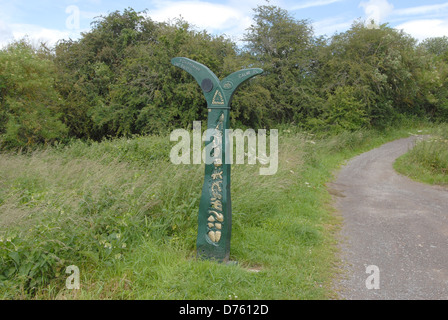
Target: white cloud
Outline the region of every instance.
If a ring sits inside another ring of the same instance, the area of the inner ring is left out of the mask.
[[[153,20],[162,22],[181,17],[199,29],[204,29],[211,33],[227,33],[235,36],[239,39],[244,34],[246,29],[251,25],[252,18],[239,7],[235,6],[211,3],[200,1],[183,1],[175,2],[159,1],[155,3],[158,8],[148,13]]]
[[[25,10],[31,10],[21,1],[4,1],[0,0],[0,48],[5,47],[9,42],[20,40],[26,36],[33,44],[38,44],[42,42],[46,43],[52,47],[58,40],[71,38],[78,39],[81,32],[87,32],[90,28],[90,23],[94,17],[100,16],[102,12],[85,11],[80,9],[76,4],[80,2],[79,0],[71,0],[75,5],[68,5],[65,10],[63,6],[60,7],[61,11],[54,11],[58,13],[63,14],[67,17],[66,23],[60,24],[60,28],[44,27],[46,20],[51,19],[51,12],[46,16],[41,16],[39,21],[37,13],[31,22],[20,21],[21,16],[26,16]],[[102,0],[88,0],[89,2],[99,4]],[[88,27],[81,26],[81,22],[85,23],[86,21],[90,22]]]
[[[394,28],[401,30],[411,35],[417,39],[421,41],[427,38],[435,37],[439,37],[448,35],[448,21],[440,19],[423,19],[419,20],[415,20],[406,22],[399,25]]]
[[[71,38],[75,38],[79,37],[79,32],[73,31],[64,31],[53,29],[44,28],[36,25],[30,24],[6,24],[0,22],[0,44],[0,49],[13,41],[22,39],[26,36],[33,44],[37,45],[42,42],[48,44],[46,45],[52,46],[56,44],[58,40]]]
[[[421,41],[427,38],[444,36],[448,35],[448,19],[447,15],[448,9],[448,2],[444,3],[418,6],[394,10],[392,15],[402,22],[394,27],[397,29],[402,30],[417,39]]]
[[[444,3],[442,4],[428,5],[413,7],[401,9],[394,10],[394,14],[401,15],[421,15],[435,13],[440,13],[441,10],[448,8],[448,3]]]
[[[367,2],[361,2],[359,6],[363,8],[365,13],[367,17],[366,20],[368,24],[373,20],[377,24],[384,22],[387,17],[393,12],[394,6],[386,0],[370,0]]]
[[[316,0],[314,1],[309,1],[298,4],[291,7],[290,10],[295,11],[293,10],[297,10],[309,8],[313,7],[324,6],[335,3],[340,2],[345,0]]]
[[[341,18],[331,18],[318,21],[312,23],[314,31],[316,35],[325,35],[330,36],[337,32],[343,32],[348,29],[349,29],[352,24],[352,21],[347,21]]]
[[[62,31],[53,29],[49,29],[34,25],[28,24],[12,24],[11,26],[13,33],[15,39],[20,39],[27,36],[31,39],[48,43],[50,45],[54,45],[59,39],[68,38],[70,35],[70,33],[66,31]]]
[[[9,41],[14,37],[11,29],[6,23],[0,20],[0,47],[2,43],[5,43]]]

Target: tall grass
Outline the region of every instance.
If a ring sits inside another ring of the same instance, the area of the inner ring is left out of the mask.
[[[140,137],[95,143],[75,142],[68,146],[60,146],[27,154],[0,154],[0,298],[75,299],[324,299],[332,296],[331,283],[337,268],[337,262],[334,233],[339,221],[331,214],[330,197],[325,186],[334,171],[345,159],[391,139],[405,135],[406,130],[386,132],[363,131],[322,138],[290,128],[280,132],[279,171],[274,176],[259,176],[259,165],[233,165],[232,170],[232,194],[233,216],[231,259],[239,262],[235,267],[196,259],[195,251],[197,214],[204,170],[204,166],[174,165],[167,160],[171,146],[168,137]],[[81,273],[81,290],[72,291],[65,288],[65,267],[77,264]]]
[[[430,129],[427,133],[429,136],[427,139],[417,142],[414,148],[398,159],[394,165],[397,171],[414,179],[425,183],[443,185],[448,185],[448,125],[444,124],[441,124]]]
[[[0,289],[10,285],[29,294],[61,275],[63,267],[73,264],[93,264],[104,263],[110,265],[127,251],[131,243],[146,235],[162,240],[174,236],[181,230],[185,234],[194,234],[193,224],[201,175],[199,167],[176,167],[163,160],[148,160],[143,164],[140,158],[123,161],[123,155],[112,157],[110,152],[104,151],[109,143],[105,145],[84,145],[84,151],[75,156],[81,148],[80,143],[66,150],[48,150],[35,152],[30,155],[19,155],[3,154],[0,158],[0,215],[1,281]],[[119,150],[122,141],[117,141],[115,148]],[[147,144],[152,145],[153,139],[148,139]],[[159,148],[154,148],[155,153],[159,152]]]

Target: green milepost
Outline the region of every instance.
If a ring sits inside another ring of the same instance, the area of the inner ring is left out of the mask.
[[[209,68],[188,58],[178,57],[171,60],[172,64],[190,73],[201,87],[208,106],[208,132],[205,144],[208,159],[205,165],[205,174],[199,210],[198,222],[197,252],[199,257],[222,262],[228,262],[230,253],[231,225],[231,203],[230,184],[231,166],[226,161],[226,129],[229,129],[229,115],[232,96],[240,85],[247,80],[262,73],[263,69],[255,68],[241,70],[231,74],[221,81],[216,76]]]

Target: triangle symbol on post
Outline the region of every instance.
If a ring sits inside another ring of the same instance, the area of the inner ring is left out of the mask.
[[[213,98],[212,103],[214,105],[223,105],[225,104],[224,99],[222,93],[218,90],[216,90],[216,91]]]

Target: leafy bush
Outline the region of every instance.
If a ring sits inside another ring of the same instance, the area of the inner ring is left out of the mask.
[[[348,86],[344,87],[340,87],[335,90],[334,94],[330,94],[325,104],[323,116],[324,120],[323,119],[324,128],[328,128],[330,131],[337,132],[341,132],[346,130],[351,131],[355,131],[365,127],[369,124],[369,119],[366,110],[366,105],[356,95],[355,88]]]
[[[2,118],[0,122],[0,148],[6,149],[17,148],[32,148],[38,145],[51,143],[65,137],[67,133],[66,127],[59,119],[60,108],[63,102],[54,87],[54,66],[50,60],[44,58],[29,45],[25,40],[11,44],[0,52],[0,114]]]
[[[16,43],[0,52],[0,145],[4,148],[26,148],[37,145],[53,143],[66,137],[100,141],[106,138],[125,137],[142,134],[165,134],[175,128],[191,128],[192,122],[207,119],[207,107],[201,89],[188,73],[171,65],[171,58],[178,56],[187,57],[206,65],[220,78],[242,68],[260,67],[266,72],[240,87],[232,102],[231,127],[271,128],[291,123],[313,129],[334,132],[370,127],[386,128],[404,117],[427,117],[433,120],[446,120],[448,116],[448,82],[447,37],[431,38],[419,45],[412,37],[385,24],[373,29],[367,28],[362,21],[355,21],[350,29],[327,38],[315,36],[310,21],[295,19],[288,11],[272,5],[261,5],[254,9],[253,23],[243,38],[244,46],[240,48],[227,36],[214,36],[205,31],[199,31],[180,18],[169,23],[155,22],[143,12],[127,9],[96,18],[91,29],[78,40],[61,40],[51,52],[42,48],[36,51],[24,41]]]

